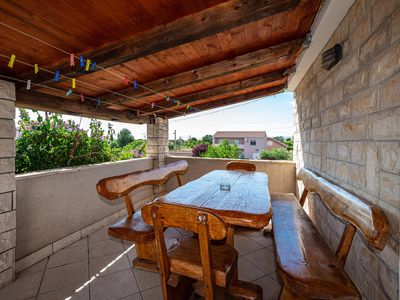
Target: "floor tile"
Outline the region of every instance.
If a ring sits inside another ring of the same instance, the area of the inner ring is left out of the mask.
[[[125,251],[125,249],[121,241],[119,240],[104,240],[106,241],[102,241],[95,243],[90,243],[89,246],[89,258],[99,257],[116,253],[121,253]]]
[[[270,278],[277,282],[280,286],[281,284],[281,280],[278,274],[276,273],[278,272],[274,272],[268,275],[269,277]]]
[[[44,293],[57,290],[66,287],[72,286],[78,284],[84,284],[88,279],[88,262],[80,262],[78,263],[70,264],[68,265],[60,266],[46,270],[44,276],[42,284],[40,289],[40,293]]]
[[[234,246],[237,251],[238,251],[239,255],[246,255],[246,254],[254,252],[263,248],[263,246],[262,246],[246,236],[242,235],[235,235],[234,240]]]
[[[174,228],[183,236],[189,236],[193,234],[191,231],[189,231],[179,228]]]
[[[4,288],[0,289],[0,299],[5,299],[20,300],[36,296],[39,289],[40,284],[43,275],[42,272],[36,272],[31,274],[25,274],[17,277],[16,281],[15,281],[9,285],[5,286]]]
[[[259,278],[263,277],[265,274],[260,270],[255,267],[252,263],[248,261],[245,257],[241,256],[238,260],[238,267],[239,279],[241,280],[250,282]]]
[[[160,285],[160,277],[159,273],[152,272],[138,269],[133,269],[134,273],[135,276],[139,286],[140,291],[146,290],[153,287]]]
[[[264,247],[265,247],[273,245],[273,241],[270,235],[265,236],[263,233],[263,230],[247,230],[243,232],[243,234],[259,244]]]
[[[38,295],[37,300],[62,300],[71,297],[71,300],[89,300],[89,286],[88,286],[81,288],[83,284],[79,284],[68,287],[59,289],[58,290]],[[79,291],[75,290],[79,289]]]
[[[143,300],[162,300],[163,298],[161,286],[157,286],[157,287],[152,288],[145,291],[141,292]]]
[[[173,239],[174,238],[181,238],[182,236],[182,234],[175,228],[168,228],[164,233],[164,237],[167,238]]]
[[[131,268],[128,258],[126,254],[119,255],[115,254],[110,254],[112,255],[103,256],[90,259],[89,263],[89,267],[90,277],[99,274],[99,276],[104,276],[116,272]],[[104,268],[105,270],[101,272]]]
[[[121,300],[141,300],[143,299],[140,293],[136,293],[138,294],[131,295],[120,299]]]
[[[244,256],[247,260],[248,260],[259,269],[266,275],[271,273],[275,271],[276,268],[275,263],[275,258],[273,253],[269,250],[265,248],[262,249]]]
[[[92,300],[114,300],[122,298],[139,292],[138,286],[131,270],[126,270],[110,274],[102,277],[98,277],[90,283],[90,294]]]
[[[32,274],[37,272],[41,272],[43,273],[46,267],[46,266],[48,259],[49,258],[45,258],[37,263],[18,273],[17,276],[20,275],[22,276],[28,274]]]
[[[48,261],[47,268],[51,268],[63,265],[85,261],[86,263],[88,260],[88,249],[86,245],[82,245],[84,246],[79,246],[75,247],[67,248],[62,249],[55,253],[50,256]]]
[[[92,243],[101,242],[99,241],[115,240],[119,240],[109,235],[108,234],[108,227],[107,227],[93,233],[88,236],[88,240],[89,244]]]
[[[281,289],[280,285],[273,280],[268,276],[265,276],[261,278],[254,281],[252,282],[262,287],[263,291],[263,300],[275,300],[279,298],[279,294]]]

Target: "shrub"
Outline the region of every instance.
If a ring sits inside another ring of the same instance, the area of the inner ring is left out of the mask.
[[[200,144],[198,145],[194,147],[193,146],[192,152],[192,156],[195,157],[199,157],[205,154],[206,153],[208,149],[208,145],[206,144]]]
[[[117,136],[117,140],[119,147],[123,147],[134,141],[134,138],[132,134],[129,129],[124,128],[119,132]]]
[[[291,153],[285,149],[273,149],[270,151],[264,151],[266,150],[261,151],[260,155],[261,159],[270,160],[292,160]]]
[[[217,146],[209,146],[207,152],[202,155],[203,157],[218,158],[238,158],[238,148],[236,144],[229,144],[228,140],[223,140],[221,144]]]

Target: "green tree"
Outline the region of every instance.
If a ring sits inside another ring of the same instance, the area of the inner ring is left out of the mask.
[[[124,128],[118,133],[117,140],[119,147],[123,147],[134,141],[134,138],[132,134],[129,129]]]
[[[206,153],[202,155],[202,157],[219,158],[238,158],[239,155],[238,150],[238,146],[235,144],[229,144],[228,140],[224,140],[217,146],[209,146],[207,151]]]
[[[273,149],[270,151],[264,151],[266,150],[261,151],[260,155],[261,159],[270,160],[292,160],[291,153],[285,149],[280,149],[276,148],[278,149]]]
[[[211,145],[213,142],[213,136],[209,134],[208,134],[204,136],[203,135],[202,142],[203,144],[207,144]]]

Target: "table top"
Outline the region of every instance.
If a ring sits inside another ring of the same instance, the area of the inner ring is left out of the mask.
[[[215,170],[195,180],[190,182],[159,198],[158,200],[166,202],[190,205],[209,209],[220,216],[227,223],[233,225],[237,225],[254,228],[262,228],[267,225],[271,217],[271,210],[270,197],[268,187],[268,178],[267,174],[259,172]],[[226,184],[230,184],[230,190],[220,190],[220,183]]]

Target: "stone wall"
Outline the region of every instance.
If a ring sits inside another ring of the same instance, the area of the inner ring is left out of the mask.
[[[13,83],[0,80],[0,287],[5,284],[13,280],[15,272],[15,256],[16,234],[16,208],[15,175],[15,152],[14,148],[15,126],[14,122],[15,114],[15,88]]]
[[[357,0],[341,23],[323,51],[327,50],[337,43],[341,43],[343,47],[343,59],[329,71],[322,70],[321,55],[311,67],[296,90],[295,123],[296,128],[294,154],[298,167],[305,166],[358,196],[382,208],[389,220],[391,227],[391,236],[384,250],[380,253],[371,251],[358,233],[355,239],[346,264],[346,269],[366,299],[398,299],[399,275],[399,233],[400,211],[400,47],[400,2],[396,0]],[[313,193],[308,199],[307,207],[311,217],[332,249],[337,247],[344,225],[325,208]]]

